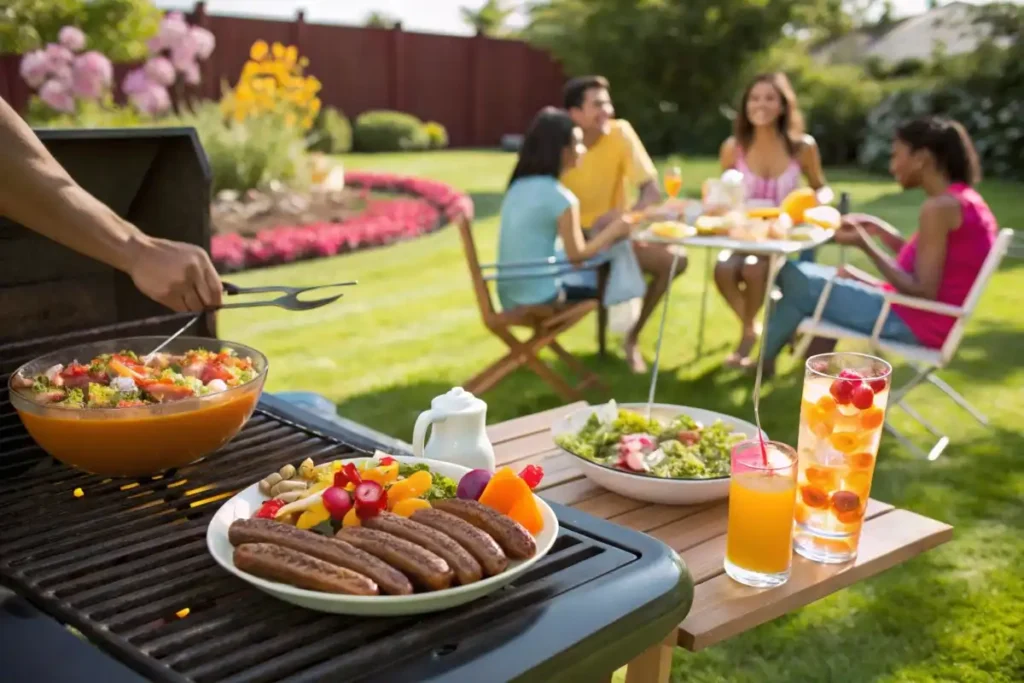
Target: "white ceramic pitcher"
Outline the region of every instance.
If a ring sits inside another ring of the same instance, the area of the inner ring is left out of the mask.
[[[495,468],[495,458],[493,448],[486,434],[486,403],[460,387],[456,387],[445,394],[436,397],[432,400],[430,409],[421,413],[415,423],[413,439],[414,456],[455,463],[473,469],[479,468],[493,472]],[[427,428],[433,425],[429,442],[424,446]]]

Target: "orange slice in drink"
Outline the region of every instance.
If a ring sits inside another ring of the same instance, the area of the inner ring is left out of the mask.
[[[862,440],[862,435],[856,432],[834,432],[828,436],[831,445],[837,450],[845,454],[851,454],[860,447]]]
[[[876,406],[871,406],[860,413],[859,420],[860,424],[864,429],[873,430],[881,427],[884,421],[884,411],[880,408]]]

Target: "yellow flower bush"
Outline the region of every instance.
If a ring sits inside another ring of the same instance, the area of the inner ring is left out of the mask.
[[[233,90],[226,94],[221,103],[223,114],[236,122],[241,123],[252,117],[269,114],[281,116],[286,127],[299,129],[304,132],[312,127],[321,109],[321,102],[318,96],[322,84],[316,77],[304,75],[304,70],[308,65],[308,59],[299,56],[296,46],[286,46],[276,42],[270,45],[260,39],[251,46],[249,59],[243,67],[238,83]]]

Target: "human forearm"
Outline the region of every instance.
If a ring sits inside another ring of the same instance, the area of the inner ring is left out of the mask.
[[[638,199],[630,211],[640,211],[650,206],[657,204],[661,201],[661,196],[656,181],[649,180],[640,187]]]
[[[27,125],[4,101],[0,100],[0,182],[0,214],[44,236],[83,254],[122,270],[127,270],[138,243],[145,240],[145,236],[136,228],[118,217],[115,213],[78,186],[52,156]]]
[[[913,274],[902,269],[889,254],[884,251],[874,240],[868,239],[863,241],[862,249],[875,265],[885,280],[891,284],[897,291],[910,296],[932,298],[928,293],[924,292],[920,284]]]

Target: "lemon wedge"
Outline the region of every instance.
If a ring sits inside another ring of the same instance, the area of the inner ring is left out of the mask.
[[[803,217],[805,222],[818,227],[828,230],[835,230],[840,226],[841,220],[841,214],[836,208],[829,206],[818,206],[805,210]]]

